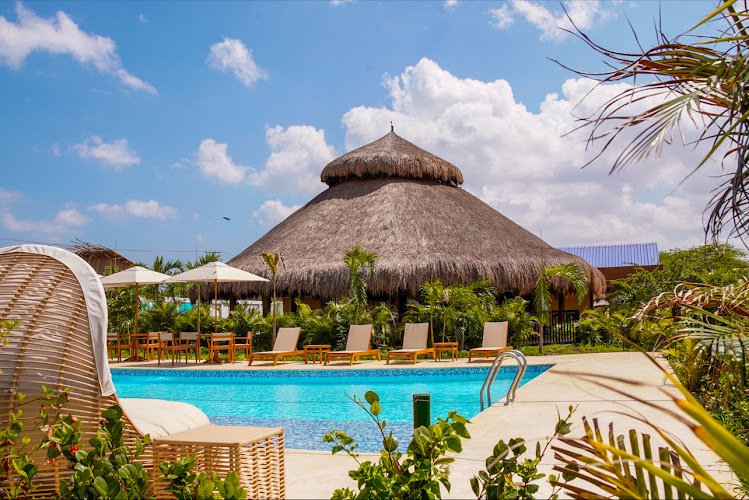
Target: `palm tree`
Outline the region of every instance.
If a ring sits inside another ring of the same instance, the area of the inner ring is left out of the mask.
[[[749,84],[749,69],[746,63],[749,50],[749,33],[746,26],[746,6],[734,8],[735,0],[728,0],[687,32],[671,39],[656,26],[656,35],[660,42],[650,49],[627,53],[607,49],[595,43],[576,28],[574,34],[604,57],[609,69],[599,73],[576,71],[579,75],[604,83],[631,81],[635,84],[610,99],[589,116],[581,118],[582,127],[590,130],[589,142],[600,140],[604,146],[593,161],[610,148],[621,149],[611,168],[612,174],[633,163],[659,156],[664,145],[681,136],[681,125],[691,124],[701,133],[689,146],[695,148],[704,143],[708,150],[694,170],[701,168],[714,156],[722,154],[725,171],[730,172],[706,208],[710,213],[705,230],[717,243],[722,229],[741,238],[749,235],[749,113],[747,90]],[[713,33],[696,33],[696,29],[707,23],[712,24]],[[630,138],[630,128],[638,133],[622,145],[618,140],[620,134]]]
[[[153,264],[151,268],[153,271],[169,275],[174,275],[180,272],[184,271],[184,266],[181,260],[165,260],[163,256],[157,256],[154,260]],[[165,286],[165,293],[173,298],[175,297],[177,288],[175,284],[170,284]],[[161,285],[153,285],[154,302],[159,302],[159,294]]]
[[[362,250],[359,246],[346,250],[343,261],[349,269],[350,287],[349,302],[353,307],[353,318],[356,324],[366,311],[367,307],[367,299],[365,275],[370,279],[374,279],[376,272],[376,264],[378,257],[375,253]]]
[[[262,259],[270,271],[272,276],[272,292],[273,296],[272,309],[273,318],[272,339],[271,346],[275,345],[276,333],[277,330],[276,325],[276,317],[277,313],[276,306],[276,278],[279,262],[285,267],[282,255],[279,253],[271,253],[267,252],[260,255]]]
[[[543,354],[543,344],[544,328],[549,322],[551,307],[551,300],[550,287],[552,278],[558,277],[569,280],[573,285],[577,293],[578,301],[579,305],[590,287],[588,278],[581,267],[577,264],[568,264],[563,266],[544,267],[541,271],[534,290],[534,304],[537,320],[539,324],[539,353]]]

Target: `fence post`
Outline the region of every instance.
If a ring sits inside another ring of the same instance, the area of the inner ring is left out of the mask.
[[[430,394],[413,394],[414,429],[418,428],[421,426],[429,427],[430,423]]]

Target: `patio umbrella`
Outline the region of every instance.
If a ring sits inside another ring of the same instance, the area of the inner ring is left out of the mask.
[[[135,286],[135,329],[134,334],[138,333],[137,325],[138,315],[138,286],[142,284],[159,284],[169,277],[168,275],[156,272],[141,266],[135,266],[126,270],[118,272],[102,278],[101,282],[105,289],[126,286]]]
[[[169,277],[163,283],[188,282],[214,282],[216,306],[218,306],[217,301],[217,286],[219,282],[269,281],[266,279],[256,275],[233,267],[221,262],[214,261],[194,269]],[[216,334],[218,329],[218,307],[216,307],[215,318],[215,322]],[[200,316],[198,313],[198,322]]]

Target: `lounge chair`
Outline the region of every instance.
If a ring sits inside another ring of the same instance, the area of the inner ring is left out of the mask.
[[[279,358],[285,361],[286,357],[304,355],[304,351],[297,349],[298,338],[301,330],[300,326],[290,328],[279,328],[273,349],[270,351],[252,353],[250,358],[249,365],[251,366],[255,359],[262,360],[272,360],[275,367]]]
[[[389,364],[391,359],[411,359],[415,365],[418,355],[431,355],[436,362],[436,356],[434,348],[427,348],[428,334],[429,323],[407,323],[405,326],[403,345],[402,349],[395,350],[388,352],[386,364]]]
[[[377,359],[381,360],[379,349],[370,349],[370,344],[373,327],[372,323],[367,325],[351,325],[348,336],[345,350],[342,351],[326,352],[325,362],[326,366],[331,360],[338,359],[349,359],[351,366],[358,357],[376,355]]]
[[[508,321],[502,322],[485,322],[482,343],[482,347],[469,350],[469,357],[468,362],[470,363],[472,358],[481,357],[496,357],[499,353],[512,350],[513,346],[507,346]]]
[[[167,332],[159,332],[158,337],[158,346],[157,350],[158,364],[160,367],[160,363],[163,357],[164,352],[168,352],[172,354],[171,355],[172,366],[174,366],[174,355],[176,346],[174,337],[171,332],[165,331]]]
[[[0,425],[5,425],[10,411],[24,410],[24,417],[34,418],[34,407],[24,406],[18,395],[41,394],[43,386],[59,391],[70,388],[70,402],[63,408],[81,420],[81,443],[88,445],[88,441],[96,436],[102,411],[113,405],[123,407],[124,442],[134,449],[136,438],[143,438],[144,432],[151,432],[156,439],[141,459],[150,474],[154,473],[154,456],[172,461],[194,452],[192,445],[169,442],[169,436],[178,433],[185,444],[199,439],[204,447],[197,457],[197,470],[215,470],[222,476],[234,469],[240,477],[240,484],[248,490],[253,498],[285,497],[284,450],[284,434],[281,428],[264,429],[235,427],[228,428],[235,437],[228,439],[217,430],[215,440],[206,434],[217,428],[208,423],[207,417],[195,407],[180,402],[118,399],[110,374],[107,356],[107,305],[102,286],[94,270],[80,257],[62,249],[37,244],[0,248],[0,320],[17,319],[21,324],[8,334],[8,343],[0,348]],[[41,487],[33,492],[37,498],[55,497],[60,482],[66,481],[70,473],[65,459],[52,464],[46,462],[46,449],[33,452],[31,457],[39,468],[34,480]],[[40,442],[46,431],[25,432],[33,443]],[[174,498],[157,483],[156,492],[159,497]],[[132,405],[141,406],[139,412]],[[8,486],[0,483],[0,490]]]

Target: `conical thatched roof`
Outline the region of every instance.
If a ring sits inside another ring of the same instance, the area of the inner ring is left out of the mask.
[[[531,293],[543,261],[546,267],[578,262],[590,277],[594,297],[604,296],[606,285],[604,275],[581,258],[554,248],[456,185],[462,182],[462,176],[457,167],[412,145],[391,132],[383,138],[333,161],[323,170],[322,179],[331,186],[227,263],[255,274],[270,277],[259,255],[264,252],[282,253],[285,263],[276,276],[280,296],[314,296],[329,299],[341,297],[349,291],[349,275],[342,259],[346,250],[357,245],[379,256],[376,278],[368,286],[372,295],[389,295],[403,291],[415,298],[424,282],[439,278],[444,284],[467,283],[482,279],[492,280],[499,291],[523,295]],[[223,284],[223,294],[267,294],[269,289],[253,283]],[[552,290],[557,293],[573,293],[572,285],[565,280],[556,282]]]
[[[347,180],[390,177],[433,180],[455,186],[460,186],[463,182],[462,172],[454,165],[418,147],[395,134],[391,126],[391,132],[380,139],[348,153],[330,162],[322,171],[321,180],[331,186],[338,184]]]
[[[94,244],[77,239],[70,245],[62,247],[76,254],[92,266],[97,273],[103,274],[108,266],[115,266],[123,270],[135,264],[120,254],[109,248],[102,245]]]

